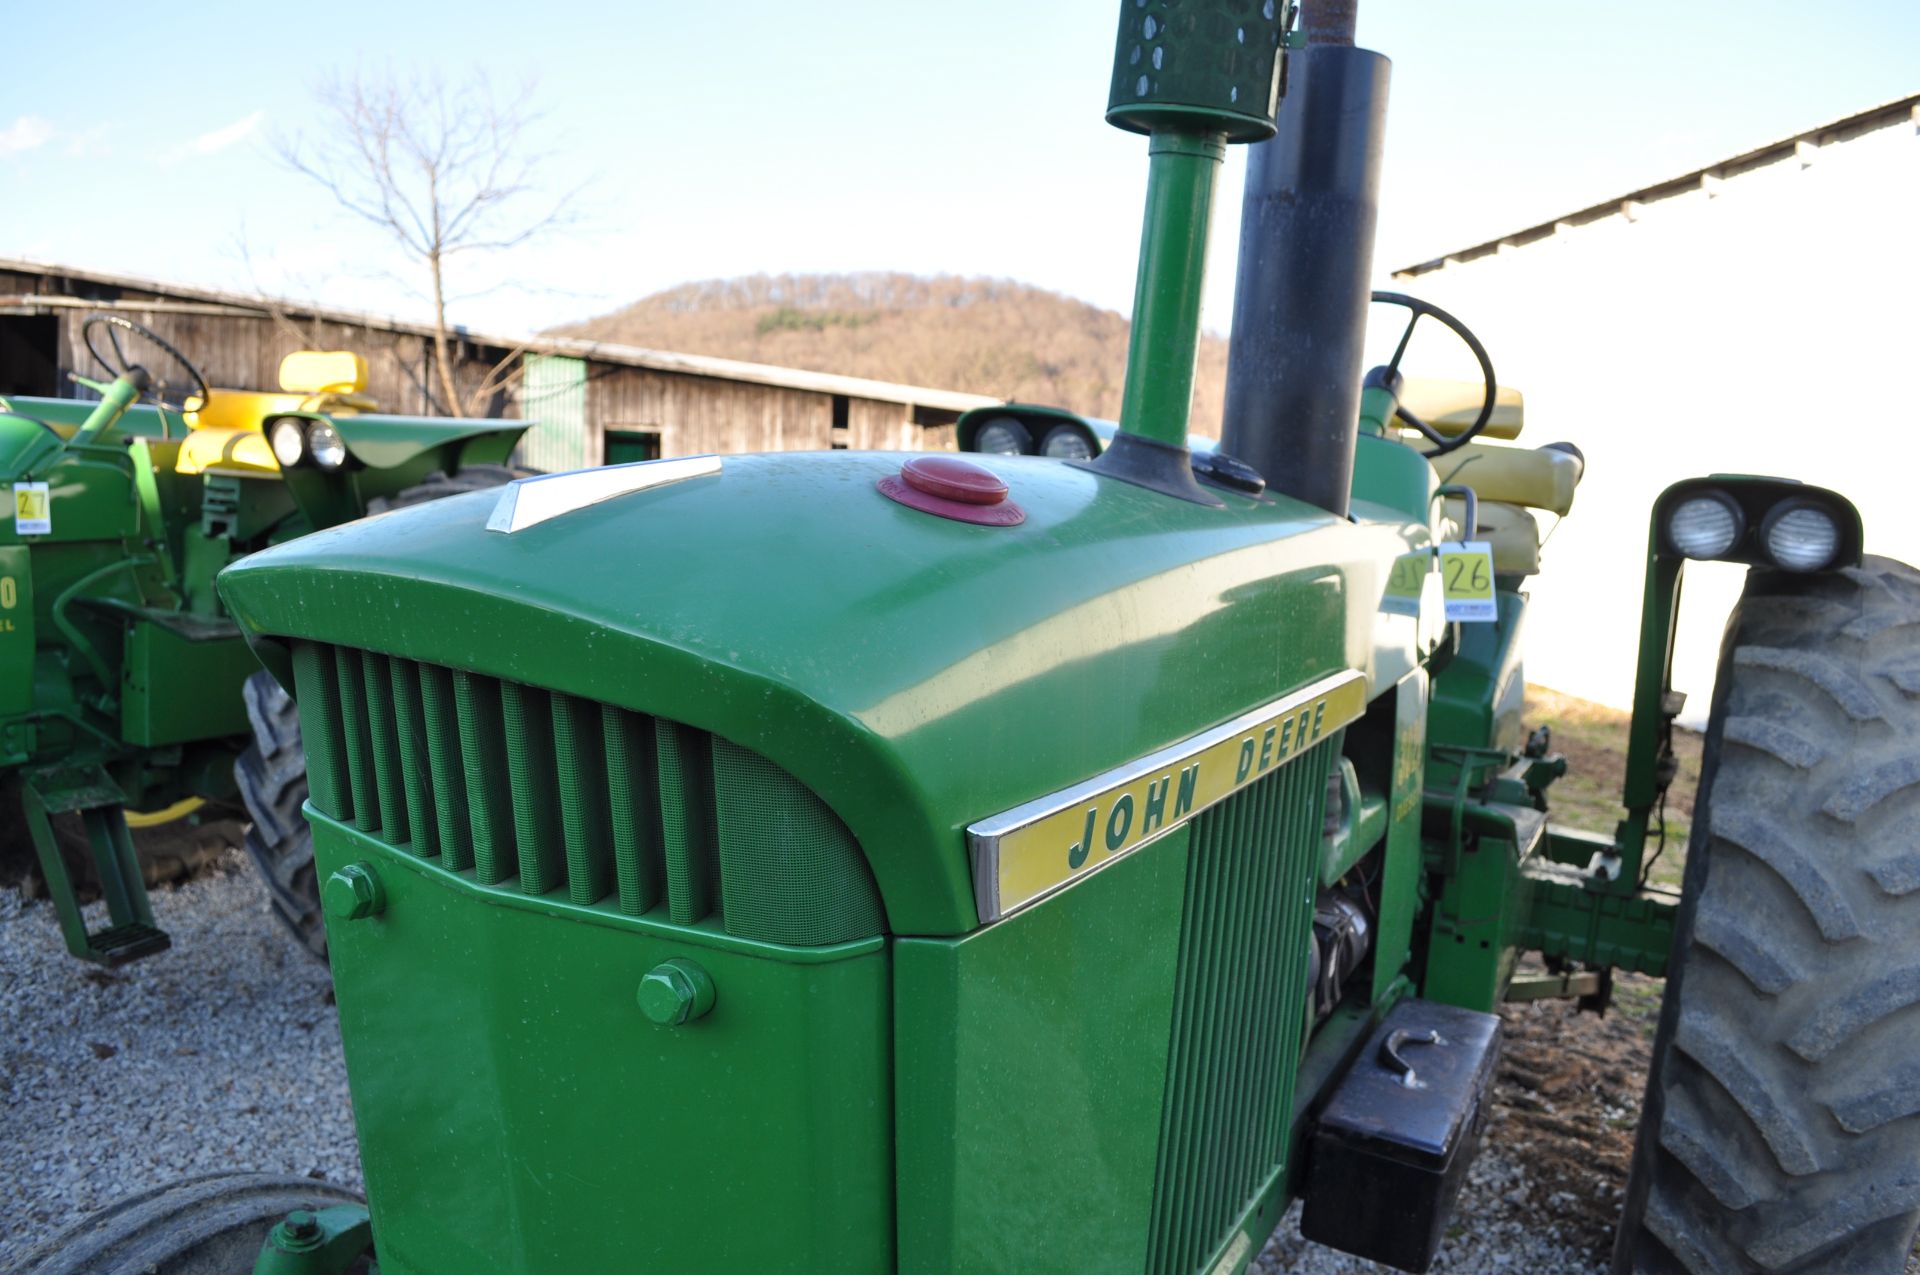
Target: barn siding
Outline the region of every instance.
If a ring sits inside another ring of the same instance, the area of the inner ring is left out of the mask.
[[[697,372],[670,371],[589,357],[586,414],[588,437],[578,452],[593,464],[603,456],[605,430],[659,431],[663,456],[830,448],[952,450],[954,413],[896,401],[762,383]],[[96,278],[0,267],[0,297],[82,298],[116,303],[116,312],[148,326],[192,359],[216,388],[277,389],[280,358],[300,348],[352,349],[370,365],[367,393],[385,411],[402,414],[442,414],[431,336],[377,320],[368,325],[333,317],[251,312],[252,302],[210,300],[184,290],[177,294]],[[480,386],[497,362],[517,368],[521,352],[464,341],[455,342],[456,383],[464,396]],[[99,376],[80,338],[87,309],[64,305],[51,311],[59,323],[58,372]],[[494,394],[484,414],[512,418],[521,416],[516,377]],[[844,430],[834,430],[836,396],[844,402]],[[91,395],[63,383],[56,392]],[[143,310],[138,303],[151,301],[160,308]]]
[[[601,429],[659,431],[662,457],[719,453],[827,449],[831,443],[831,395],[620,366],[599,365],[588,380],[588,419]]]

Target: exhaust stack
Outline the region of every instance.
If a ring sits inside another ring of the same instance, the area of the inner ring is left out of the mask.
[[[1315,20],[1309,0],[1309,46],[1294,55],[1276,137],[1251,149],[1244,197],[1221,448],[1263,473],[1270,488],[1342,515],[1349,509],[1390,63],[1380,54],[1342,44],[1340,23],[1314,43]]]
[[[1227,144],[1272,137],[1284,35],[1292,15],[1288,2],[1122,0],[1107,120],[1118,127],[1150,135],[1150,170],[1119,434],[1092,466],[1104,474],[1202,504],[1221,504],[1192,477],[1187,440],[1213,188]]]

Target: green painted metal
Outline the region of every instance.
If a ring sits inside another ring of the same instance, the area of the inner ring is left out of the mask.
[[[357,1205],[340,1205],[316,1211],[296,1210],[274,1227],[253,1267],[253,1275],[347,1275],[372,1245],[371,1219],[367,1208]]]
[[[382,1271],[621,1271],[641,1256],[658,1270],[887,1271],[894,1267],[890,960],[879,938],[832,948],[797,949],[729,937],[713,922],[691,927],[623,915],[613,902],[582,909],[559,893],[539,898],[491,889],[314,811],[315,856],[323,876],[359,862],[378,875],[387,900],[381,913],[330,928],[330,955],[341,1000],[341,1029]],[[643,977],[666,960],[692,960],[712,978],[711,1012],[674,1027],[653,1023],[635,1001]]]
[[[0,486],[8,497],[0,524],[0,781],[32,787],[21,768],[97,768],[114,791],[86,816],[101,825],[94,854],[107,895],[128,901],[114,911],[115,927],[153,925],[140,875],[116,847],[128,840],[122,810],[164,808],[192,795],[221,801],[233,798],[232,762],[252,740],[240,687],[256,667],[213,588],[216,573],[250,551],[365,514],[368,501],[418,483],[433,471],[505,460],[526,424],[376,416],[334,417],[355,462],[337,474],[301,466],[274,477],[179,473],[177,465],[188,429],[177,416],[138,403],[137,379],[124,377],[96,388],[100,402],[14,397],[0,415]],[[60,856],[41,854],[70,949],[90,959],[110,959],[100,941],[86,939]],[[46,483],[51,530],[22,532],[15,516],[14,484]],[[121,945],[110,957],[118,961],[139,945]]]
[[[1412,958],[1415,923],[1423,904],[1424,861],[1421,839],[1428,722],[1429,677],[1423,669],[1398,682],[1392,697],[1392,732],[1388,830],[1382,863],[1372,982],[1372,1001],[1379,1004],[1389,998]]]
[[[1674,891],[1649,886],[1627,895],[1599,889],[1583,870],[1562,864],[1534,861],[1522,869],[1530,887],[1531,901],[1519,947],[1587,966],[1622,969],[1664,977],[1681,897]]]
[[[1433,679],[1430,730],[1434,739],[1445,743],[1518,752],[1522,744],[1525,683],[1522,652],[1526,600],[1516,588],[1496,588],[1496,622],[1460,625],[1453,657]]]
[[[519,458],[522,464],[544,472],[561,472],[590,465],[587,408],[588,365],[583,358],[529,353],[523,356],[522,405],[540,421],[520,441]],[[610,454],[606,459],[613,464],[616,458]]]
[[[1545,815],[1526,807],[1491,801],[1438,797],[1430,791],[1427,799],[1428,867],[1440,876],[1439,890],[1430,908],[1423,997],[1490,1013],[1501,1001],[1521,948],[1535,880],[1522,869],[1537,850],[1544,834]]]
[[[1357,439],[1354,471],[1351,491],[1357,515],[1384,518],[1396,515],[1425,527],[1431,515],[1438,479],[1432,465],[1412,449],[1396,441],[1362,434]]]
[[[800,780],[846,825],[869,859],[894,933],[955,934],[978,923],[960,833],[967,823],[1171,744],[1343,667],[1391,683],[1417,665],[1415,624],[1380,611],[1390,562],[1426,537],[1425,526],[1353,524],[1283,498],[1208,510],[1048,460],[982,457],[1028,513],[1020,529],[975,528],[907,510],[871,490],[900,461],[883,453],[728,457],[721,474],[605,501],[510,535],[483,530],[495,499],[482,492],[254,554],[221,575],[221,591],[269,667],[288,676],[288,636],[363,648],[456,670],[455,679],[506,678],[681,723],[751,750]],[[469,803],[498,802],[507,791],[484,753],[466,765]],[[655,544],[665,535],[687,550],[619,568],[608,547]],[[861,571],[820,572],[858,546]],[[505,830],[501,811],[474,826]]]
[[[1147,1269],[1150,1275],[1181,1275],[1205,1268],[1249,1210],[1279,1192],[1291,1143],[1293,1086],[1304,1032],[1318,850],[1333,741],[1327,741],[1200,817],[1193,828],[1153,1208]]]
[[[1131,131],[1151,133],[1167,129],[1216,132],[1235,142],[1259,141],[1275,135],[1274,114],[1281,75],[1281,46],[1294,17],[1291,2],[1251,4],[1236,0],[1136,0],[1121,6],[1106,117],[1109,123]]]
[[[1613,886],[1614,893],[1629,894],[1638,889],[1648,833],[1658,795],[1658,774],[1669,715],[1666,710],[1670,685],[1672,656],[1685,560],[1659,552],[1658,501],[1654,517],[1650,523],[1633,701],[1629,730],[1627,762],[1622,799],[1626,817],[1615,828],[1619,866]]]
[[[295,688],[309,742],[316,855],[327,885],[342,1030],[382,1269],[404,1272],[611,1270],[1117,1270],[1238,1275],[1285,1212],[1310,1116],[1388,1006],[1412,994],[1492,1010],[1528,946],[1566,963],[1653,970],[1671,932],[1671,900],[1598,889],[1586,863],[1613,841],[1547,828],[1548,797],[1563,760],[1518,754],[1524,596],[1507,581],[1496,625],[1444,626],[1428,584],[1436,476],[1425,458],[1378,432],[1392,402],[1367,395],[1350,522],[1274,495],[1200,506],[1054,461],[980,456],[1026,515],[1016,528],[967,525],[894,504],[874,489],[902,458],[864,453],[727,457],[719,472],[595,501],[509,534],[486,530],[494,496],[465,496],[253,553],[220,574],[220,594],[266,665]],[[981,925],[967,855],[968,824],[1069,790],[1344,668],[1367,675],[1367,713],[1273,776],[1008,919]],[[1208,208],[1223,140],[1262,125],[1236,119],[1247,65],[1184,60],[1113,113],[1154,138],[1123,428],[1159,443],[1184,443]],[[1306,996],[1315,892],[1327,881],[1363,882],[1379,907],[1372,960],[1317,1029]],[[1182,23],[1168,56],[1228,9],[1146,3],[1122,20]],[[1329,838],[1323,804],[1336,763],[1352,815]],[[1270,78],[1279,35],[1253,24]],[[1559,992],[1606,981],[1581,970]]]
[[[1145,1269],[1164,1089],[1188,859],[1188,830],[1183,828],[1044,904],[962,939],[903,939],[894,944],[894,1090],[899,1267],[903,1275],[1008,1270],[1039,1272]]]
[[[713,917],[729,936],[803,947],[828,947],[882,933],[886,920],[872,875],[845,825],[815,795],[763,756],[692,727],[547,690],[368,652],[300,643],[294,651],[313,806],[393,846],[461,873],[473,867],[475,883],[533,897],[561,894],[577,906],[615,905],[626,915],[644,915],[657,906],[674,924],[691,925]],[[443,807],[432,795],[465,791],[464,816]],[[631,736],[654,738],[655,751],[637,754],[627,744]],[[451,680],[469,688],[465,697],[428,689]],[[639,901],[637,884],[663,881],[666,887]],[[352,890],[340,896],[349,908],[366,902]]]
[[[1185,447],[1199,340],[1199,317],[1214,185],[1225,153],[1226,138],[1218,132],[1155,131],[1149,144],[1150,164],[1147,195],[1119,429],[1174,447]]]
[[[123,796],[119,787],[97,764],[68,764],[23,771],[15,777],[24,820],[55,907],[66,945],[73,955],[101,964],[116,965],[167,949],[169,939],[156,927],[122,811]],[[56,815],[78,816],[110,917],[106,926],[88,931],[50,821]]]
[[[30,551],[25,545],[0,546],[0,719],[30,712],[34,702],[35,636],[36,627]],[[0,764],[4,762],[15,749],[0,743]]]
[[[149,749],[196,740],[244,735],[249,730],[241,687],[256,667],[240,635],[231,626],[207,622],[181,624],[181,613],[164,611],[129,621],[121,667],[121,735],[129,744]]]

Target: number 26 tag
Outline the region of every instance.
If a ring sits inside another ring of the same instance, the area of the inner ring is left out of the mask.
[[[1497,604],[1495,596],[1492,556],[1489,542],[1484,541],[1445,542],[1438,547],[1447,622],[1492,622],[1497,620]]]

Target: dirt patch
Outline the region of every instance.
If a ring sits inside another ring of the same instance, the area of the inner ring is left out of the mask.
[[[1564,1240],[1588,1252],[1597,1268],[1607,1262],[1623,1199],[1660,1003],[1662,981],[1625,973],[1616,979],[1614,1005],[1605,1016],[1580,1011],[1569,1001],[1541,1001],[1504,1007],[1506,1042],[1488,1140],[1524,1167],[1533,1186],[1528,1201],[1536,1225],[1555,1228]]]
[[[146,886],[180,885],[208,874],[228,853],[243,846],[246,825],[238,819],[213,817],[199,820],[190,817],[154,827],[130,830]],[[17,802],[0,809],[0,886],[17,888],[25,900],[48,897],[46,884]],[[98,872],[77,815],[57,816],[54,822],[56,840],[82,905],[101,898]]]

